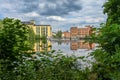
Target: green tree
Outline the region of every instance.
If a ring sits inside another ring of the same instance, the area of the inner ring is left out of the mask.
[[[28,36],[29,40],[28,38],[30,44],[30,48],[33,49],[34,48],[35,38],[36,36],[32,28],[29,28],[28,33],[29,31],[29,38]],[[26,26],[27,26],[27,25],[26,24]],[[28,27],[29,27],[29,26],[28,25]]]
[[[62,31],[60,29],[56,34],[56,38],[62,38]]]
[[[107,25],[114,24],[120,24],[120,0],[107,0],[109,1],[105,2],[104,6],[103,4],[104,9],[104,13],[106,13],[108,17],[107,19],[107,23],[106,21]]]
[[[4,18],[6,19],[2,20],[2,26],[0,24],[0,27],[3,27],[0,29],[0,59],[8,59],[13,61],[17,59],[20,54],[21,56],[21,54],[26,52],[30,49],[29,47],[29,43],[28,39],[29,33],[28,34],[29,30],[29,27],[25,26],[27,25],[22,24],[20,20],[12,19],[8,18]]]
[[[96,77],[97,79],[95,80],[119,80],[120,78],[120,71],[119,73],[120,67],[119,69],[120,65],[120,37],[120,13],[119,15],[120,11],[120,0],[109,0],[103,5],[104,9],[104,13],[106,13],[108,17],[106,23],[101,25],[101,29],[100,27],[99,32],[97,35],[95,35],[94,39],[96,39],[95,41],[100,44],[100,49],[97,50],[92,53],[94,56],[96,60],[93,64],[93,66],[91,70],[91,73],[96,73]]]

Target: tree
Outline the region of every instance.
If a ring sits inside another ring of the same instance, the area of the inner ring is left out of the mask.
[[[106,13],[108,17],[107,20],[106,24],[108,25],[113,24],[120,24],[120,0],[107,0],[109,1],[105,2],[104,6],[103,4],[104,9],[104,13]]]
[[[22,24],[20,20],[16,19],[4,18],[6,19],[2,20],[2,27],[0,24],[1,29],[0,30],[0,59],[8,59],[13,61],[17,59],[19,55],[22,55],[20,54],[24,53],[30,49],[29,47],[29,43],[28,39],[29,33],[28,34],[29,30],[29,27],[25,26],[27,25]]]
[[[62,31],[61,30],[56,33],[56,38],[62,38]]]
[[[119,69],[120,65],[120,37],[120,0],[109,0],[103,5],[104,9],[104,13],[107,13],[108,18],[107,19],[106,23],[101,25],[101,29],[100,27],[99,32],[94,39],[97,39],[97,41],[100,45],[101,46],[100,49],[98,49],[92,53],[94,56],[96,60],[96,61],[93,65],[92,69],[91,70],[92,73],[96,73],[97,79],[95,80],[119,80],[120,78],[120,71],[119,73],[120,67]]]

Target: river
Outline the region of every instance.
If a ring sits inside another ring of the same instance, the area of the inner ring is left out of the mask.
[[[53,41],[48,40],[47,43],[48,44],[44,44],[40,41],[34,44],[34,51],[37,52],[41,52],[55,50],[56,55],[57,53],[61,53],[67,55],[83,56],[86,56],[91,52],[96,49],[96,44],[94,43],[85,42],[85,40],[51,40]]]

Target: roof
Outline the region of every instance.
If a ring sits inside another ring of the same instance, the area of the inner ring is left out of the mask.
[[[28,21],[25,21],[21,23],[24,23],[22,24],[32,25],[34,24]]]
[[[50,25],[34,25],[37,26],[52,26]]]

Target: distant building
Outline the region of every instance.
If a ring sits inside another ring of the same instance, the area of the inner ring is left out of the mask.
[[[70,32],[71,39],[75,38],[79,38],[77,39],[81,38],[85,38],[86,36],[90,36],[92,33],[92,27],[90,26],[85,26],[85,28],[83,28],[71,27]]]
[[[70,33],[71,38],[77,38],[78,34],[78,28],[76,27],[72,27],[71,26]]]
[[[27,21],[21,23],[28,25],[31,29],[32,28],[36,36],[37,35],[42,36],[46,36],[48,38],[52,37],[52,29],[50,25],[36,25],[34,20],[30,20],[32,21],[29,21],[25,22]]]
[[[66,31],[62,33],[62,37],[65,39],[70,39],[70,32]]]
[[[42,38],[42,36],[46,36],[48,38],[52,37],[52,29],[50,25],[35,25],[36,27],[36,35],[40,35]]]

